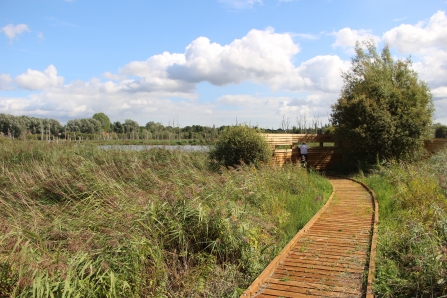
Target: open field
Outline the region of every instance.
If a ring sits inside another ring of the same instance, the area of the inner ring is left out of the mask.
[[[98,150],[94,144],[60,144],[29,141],[25,142],[1,139],[0,146],[0,297],[27,297],[32,296],[79,297],[207,297],[233,297],[238,295],[323,204],[331,192],[330,184],[324,178],[291,165],[280,168],[265,166],[257,168],[245,167],[217,172],[209,171],[207,153],[158,150],[138,151]]]

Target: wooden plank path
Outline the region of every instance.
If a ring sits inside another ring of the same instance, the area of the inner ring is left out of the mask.
[[[261,298],[286,297],[373,297],[371,285],[373,280],[375,267],[374,263],[378,215],[377,201],[373,192],[361,184],[348,179],[330,177],[330,181],[333,186],[334,192],[326,204],[312,219],[291,241],[244,293],[241,297],[256,297]],[[365,273],[369,271],[367,283],[369,288],[365,287]]]

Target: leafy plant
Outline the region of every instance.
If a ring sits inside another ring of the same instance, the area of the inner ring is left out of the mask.
[[[245,125],[239,125],[237,126],[232,126],[225,129],[220,135],[210,151],[210,159],[226,167],[244,164],[253,164],[257,165],[263,162],[268,162],[272,155],[272,153],[266,141],[256,130]]]

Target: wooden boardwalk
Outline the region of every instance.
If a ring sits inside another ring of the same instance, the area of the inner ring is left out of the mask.
[[[369,268],[368,284],[371,285],[374,272],[375,243],[378,215],[377,202],[374,194],[358,183],[348,179],[336,178],[329,178],[335,191],[328,202],[294,238],[244,293],[241,297],[359,297],[372,296],[370,287],[366,288],[365,276]],[[370,265],[370,254],[372,261]]]

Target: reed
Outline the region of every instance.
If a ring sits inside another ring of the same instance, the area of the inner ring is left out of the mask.
[[[378,168],[370,175],[360,177],[376,192],[379,201],[380,215],[376,266],[377,270],[374,291],[377,296],[382,297],[444,297],[447,293],[447,201],[447,170],[445,166],[447,161],[447,151],[443,151],[427,159],[408,164],[404,163],[392,163]]]
[[[142,151],[100,150],[94,145],[74,143],[55,144],[29,141],[0,140],[0,297],[235,297],[254,279],[298,229],[320,208],[331,192],[330,184],[322,177],[291,165],[282,168],[241,166],[232,170],[210,171],[207,153],[159,150]]]

